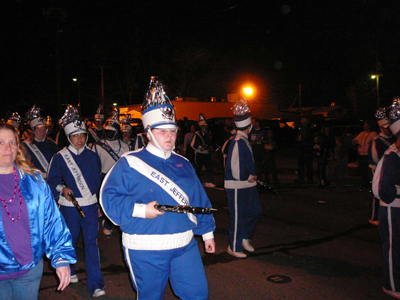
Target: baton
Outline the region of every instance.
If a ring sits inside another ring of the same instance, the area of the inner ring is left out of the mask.
[[[205,207],[196,207],[190,206],[178,205],[174,206],[168,205],[155,204],[155,208],[162,212],[171,212],[184,214],[183,213],[204,214],[211,214],[217,211],[217,209]]]
[[[257,179],[255,180],[257,183],[258,184],[265,188],[270,192],[274,194],[279,195],[279,194],[273,187],[268,184]]]
[[[70,192],[68,194],[70,197],[72,201],[71,201],[75,207],[78,211],[80,215],[84,218],[85,218],[85,215],[77,201],[74,195]]]

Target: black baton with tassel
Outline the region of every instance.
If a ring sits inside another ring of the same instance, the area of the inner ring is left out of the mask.
[[[79,213],[84,219],[85,217],[85,215],[77,201],[74,195],[70,192],[67,194],[69,195],[71,199],[73,204]]]
[[[257,184],[258,184],[265,188],[270,192],[274,194],[279,195],[279,194],[273,187],[268,184],[257,179],[256,180]]]
[[[178,205],[174,206],[168,205],[155,204],[155,208],[162,212],[171,212],[185,214],[183,213],[203,214],[211,214],[217,211],[217,209],[205,207],[195,207],[186,205]]]

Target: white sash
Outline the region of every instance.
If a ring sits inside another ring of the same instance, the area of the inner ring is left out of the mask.
[[[81,206],[85,206],[90,205],[97,202],[96,194],[92,195],[88,186],[84,178],[80,169],[73,158],[67,147],[59,152],[63,158],[73,177],[76,183],[77,187],[81,194],[83,198],[76,198],[78,202]],[[72,206],[70,201],[66,200],[61,193],[59,202],[61,205]]]
[[[44,174],[43,176],[45,180],[47,178],[48,164],[48,163],[42,152],[39,150],[37,146],[29,142],[24,142],[29,148],[33,153],[41,165],[44,170]]]
[[[127,160],[130,167],[134,169],[144,176],[158,185],[168,194],[180,205],[190,205],[190,201],[187,195],[184,191],[180,189],[178,185],[176,184],[170,179],[159,171],[153,168],[146,163],[142,160],[135,156],[128,155],[130,156],[124,156]],[[197,225],[197,219],[192,213],[188,213],[188,218]]]

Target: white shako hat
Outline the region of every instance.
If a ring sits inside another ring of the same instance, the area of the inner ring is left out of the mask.
[[[198,122],[199,126],[208,125],[206,121],[206,119],[203,113],[200,113],[198,117],[199,121]]]
[[[387,113],[387,109],[385,108],[379,108],[376,113],[375,116],[375,117],[377,120],[378,126],[385,128],[387,128],[390,126],[390,122]]]
[[[391,124],[389,128],[391,131],[393,135],[397,135],[400,131],[400,97],[395,97],[392,104],[389,109],[389,114],[390,122]]]
[[[13,126],[14,128],[18,128],[19,124],[21,123],[21,119],[20,115],[16,112],[15,111],[7,121],[7,124],[9,124]]]
[[[41,116],[40,111],[42,110],[34,105],[33,106],[26,114],[26,118],[29,122],[29,126],[30,126],[33,131],[37,125],[46,125],[45,123],[45,119],[42,117]]]
[[[150,84],[145,96],[144,102],[142,106],[142,120],[145,132],[154,128],[173,129],[177,128],[175,121],[175,115],[172,103],[166,94],[163,87],[161,80],[156,76],[152,76],[150,80]]]
[[[99,120],[104,121],[105,117],[103,113],[103,105],[101,104],[99,104],[99,106],[94,118],[96,119],[94,120]]]
[[[121,121],[121,131],[124,132],[130,132],[131,134],[132,130],[132,126],[130,124],[131,119],[131,115],[129,114],[127,114]]]
[[[69,140],[69,135],[83,134],[87,134],[87,132],[85,124],[79,117],[78,109],[72,106],[73,105],[68,105],[63,116],[61,117],[60,121],[63,125],[65,133]]]
[[[109,119],[107,119],[104,129],[107,130],[111,130],[117,132],[118,132],[120,128],[119,117],[119,110],[118,108],[114,108],[112,115]]]
[[[248,106],[247,100],[245,98],[241,98],[232,108],[234,115],[234,121],[237,128],[240,129],[246,128],[247,126],[252,124],[252,121],[249,107]]]

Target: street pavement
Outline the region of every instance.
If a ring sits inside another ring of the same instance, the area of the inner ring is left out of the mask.
[[[361,180],[357,177],[346,176],[346,191],[340,191],[335,184],[325,188],[319,188],[317,182],[310,184],[300,184],[293,182],[296,178],[296,161],[291,150],[285,150],[278,153],[277,162],[280,184],[276,187],[280,195],[275,195],[260,187],[259,189],[264,211],[251,242],[257,250],[245,259],[237,259],[227,254],[229,220],[226,194],[223,188],[223,172],[216,170],[217,189],[205,188],[213,205],[219,211],[214,215],[217,226],[215,232],[216,254],[205,254],[200,236],[197,238],[209,284],[209,299],[269,299],[273,300],[288,299],[292,300],[303,299],[351,299],[358,300],[395,299],[382,292],[381,273],[381,248],[377,227],[368,223],[369,205],[371,194],[358,189]],[[100,228],[98,242],[100,251],[102,272],[106,283],[105,290],[107,294],[101,299],[135,299],[136,294],[130,281],[128,270],[123,258],[120,229],[115,227],[110,237],[105,237]],[[47,260],[45,260],[44,272],[38,299],[87,299],[91,298],[86,289],[86,277],[83,253],[83,243],[81,238],[77,250],[78,260],[77,267],[78,283],[69,285],[62,293],[56,293],[57,279]],[[176,299],[171,288],[167,286],[164,299]]]

